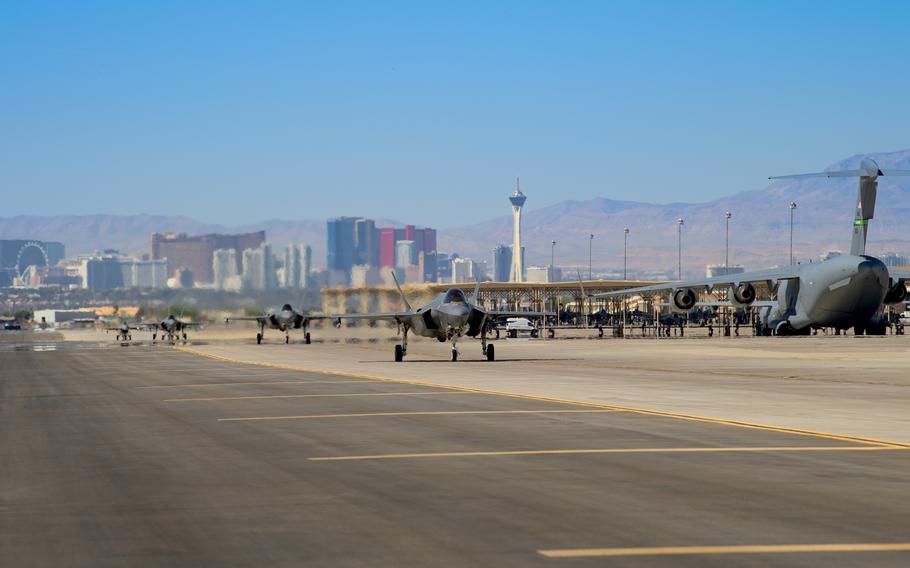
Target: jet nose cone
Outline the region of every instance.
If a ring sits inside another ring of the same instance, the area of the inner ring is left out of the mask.
[[[447,316],[452,317],[466,317],[470,314],[471,308],[465,304],[461,303],[449,303],[451,304],[444,305],[441,309]]]

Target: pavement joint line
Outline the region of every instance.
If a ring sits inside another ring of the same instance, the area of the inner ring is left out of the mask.
[[[226,397],[209,397],[189,398],[167,399],[161,402],[227,401],[242,400],[273,399],[321,398],[349,397],[396,396],[444,395],[456,395],[475,394],[445,390],[443,391],[400,392],[358,393],[305,394],[293,395],[258,395]]]
[[[867,437],[832,433],[797,428],[783,427],[738,420],[719,418],[617,405],[580,401],[551,397],[529,395],[470,387],[465,387],[404,379],[398,379],[367,374],[328,370],[314,369],[264,362],[251,361],[231,358],[183,347],[174,347],[175,350],[214,360],[238,364],[251,365],[333,376],[343,376],[377,381],[456,390],[499,396],[558,403],[595,408],[601,408],[638,414],[656,416],[776,432],[803,436],[823,438],[899,448],[910,448],[910,444]]]
[[[156,389],[179,388],[192,388],[209,387],[232,386],[268,385],[287,384],[362,384],[364,381],[341,380],[337,381],[325,380],[294,380],[290,381],[262,381],[240,382],[208,383],[165,385],[139,386],[134,388],[141,389]]]
[[[328,414],[304,415],[270,416],[223,418],[216,419],[220,422],[263,421],[296,420],[338,418],[379,417],[424,416],[461,415],[506,414],[556,414],[609,413],[614,411],[607,409],[587,409],[583,410],[577,409],[568,410],[540,409],[514,409],[510,410],[478,410],[456,411],[414,411]]]
[[[553,455],[604,454],[683,453],[750,453],[848,451],[904,451],[904,448],[881,446],[785,446],[781,447],[704,447],[672,448],[618,448],[584,449],[528,450],[482,451],[414,453],[384,454],[345,456],[311,457],[307,461],[354,461],[443,458]]]
[[[794,544],[772,545],[733,545],[711,546],[685,546],[618,548],[566,549],[538,550],[538,554],[550,558],[582,558],[605,557],[640,556],[695,555],[807,553],[854,552],[879,552],[910,551],[910,543],[834,543],[830,544]]]

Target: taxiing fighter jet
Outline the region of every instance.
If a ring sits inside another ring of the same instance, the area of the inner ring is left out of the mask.
[[[759,306],[763,327],[780,335],[808,334],[813,328],[833,327],[838,330],[853,328],[857,335],[884,333],[884,325],[875,315],[883,305],[903,303],[907,297],[906,283],[910,278],[910,271],[890,270],[881,260],[865,254],[868,225],[874,214],[878,178],[882,176],[910,176],[910,170],[882,170],[873,159],[864,158],[857,170],[838,171],[775,177],[769,179],[823,177],[858,177],[859,185],[850,254],[837,256],[820,263],[795,265],[781,268],[727,275],[720,277],[675,282],[598,294],[601,298],[656,293],[669,293],[669,305],[674,311],[687,312],[699,306],[698,292],[724,288],[730,289],[726,305],[737,307]],[[774,301],[756,302],[755,283],[766,283],[775,296]]]
[[[329,314],[325,318],[336,319],[394,320],[397,324],[402,335],[402,343],[395,346],[395,361],[400,362],[407,353],[408,333],[412,330],[420,336],[434,338],[441,342],[450,341],[452,345],[452,361],[457,361],[459,353],[456,345],[459,338],[464,336],[473,337],[480,335],[483,356],[489,361],[493,361],[495,357],[494,345],[487,343],[486,335],[498,321],[513,317],[537,317],[556,316],[549,312],[533,312],[488,310],[477,303],[480,282],[476,284],[470,300],[460,288],[451,288],[427,304],[415,310],[411,306],[400,287],[396,278],[395,283],[407,310],[399,312],[349,314]]]
[[[265,328],[280,330],[285,333],[285,343],[288,344],[290,340],[290,330],[295,329],[302,329],[304,334],[304,340],[306,344],[310,344],[311,340],[308,328],[310,320],[318,318],[296,312],[290,304],[284,304],[279,311],[269,311],[257,316],[247,316],[229,317],[224,321],[228,324],[232,321],[256,321],[259,327],[259,331],[256,336],[257,344],[261,344]]]
[[[105,328],[105,331],[116,331],[117,333],[115,340],[118,341],[132,341],[132,336],[131,331],[141,329],[141,328],[130,324],[122,319],[118,327],[110,326]]]
[[[162,340],[176,340],[182,338],[186,342],[187,336],[186,330],[190,328],[202,328],[202,323],[186,322],[171,314],[170,313],[166,318],[159,322],[143,322],[139,328],[151,330],[153,334],[151,339],[156,341],[159,333],[160,333]]]

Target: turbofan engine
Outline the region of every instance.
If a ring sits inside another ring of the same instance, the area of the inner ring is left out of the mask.
[[[905,282],[902,280],[898,280],[888,291],[884,299],[884,304],[897,304],[905,301],[908,295]]]
[[[732,303],[737,306],[747,306],[752,304],[757,298],[757,293],[754,286],[750,283],[742,283],[733,287],[731,297]]]
[[[682,311],[688,311],[693,309],[697,301],[697,297],[695,293],[692,289],[682,289],[674,292],[672,296],[672,303],[675,308]]]

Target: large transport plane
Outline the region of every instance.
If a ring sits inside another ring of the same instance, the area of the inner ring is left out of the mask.
[[[321,316],[314,317],[295,311],[290,304],[285,304],[278,310],[270,310],[256,316],[246,316],[228,317],[225,321],[227,325],[232,321],[256,321],[259,328],[256,338],[257,344],[261,344],[266,327],[284,332],[286,345],[290,342],[290,330],[295,329],[302,329],[305,343],[310,345],[311,339],[308,327],[311,320],[321,318]]]
[[[858,177],[859,184],[850,254],[837,256],[820,263],[805,264],[696,280],[681,281],[598,294],[598,298],[668,293],[670,308],[678,312],[688,312],[700,305],[698,294],[722,288],[729,288],[728,300],[724,305],[735,307],[759,307],[763,329],[781,335],[808,334],[814,328],[854,329],[856,334],[884,334],[886,323],[877,315],[883,305],[902,304],[907,298],[906,282],[910,279],[909,270],[890,270],[881,260],[865,254],[868,227],[874,213],[878,178],[882,176],[910,176],[910,170],[882,170],[873,159],[863,158],[857,170],[838,171],[775,177],[769,179],[825,177]],[[756,301],[755,283],[765,283],[775,296],[773,301]]]
[[[435,338],[440,342],[450,341],[452,345],[452,361],[457,361],[459,354],[456,344],[459,338],[464,336],[473,337],[480,335],[483,356],[489,361],[494,361],[495,357],[494,345],[488,344],[486,335],[498,322],[514,317],[540,317],[555,316],[555,313],[545,312],[506,311],[488,310],[477,303],[480,282],[476,284],[470,300],[460,288],[450,288],[429,303],[415,310],[411,306],[395,278],[396,285],[406,310],[398,312],[348,314],[331,314],[324,317],[338,320],[343,319],[389,320],[396,322],[402,335],[402,343],[395,346],[395,361],[400,362],[407,353],[408,335],[410,330],[423,337]]]

